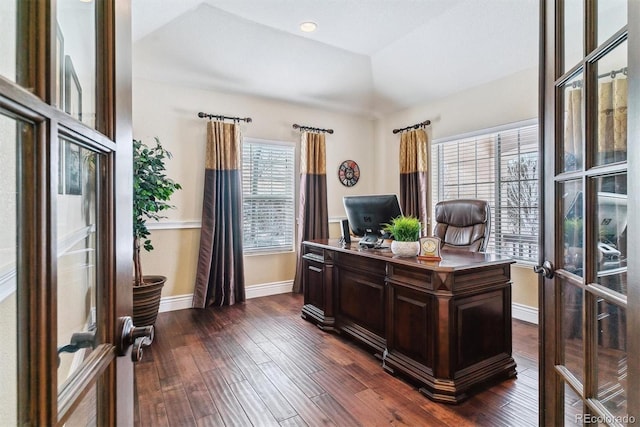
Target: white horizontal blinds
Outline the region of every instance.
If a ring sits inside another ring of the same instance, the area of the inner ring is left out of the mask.
[[[491,206],[491,234],[486,251],[504,255],[520,260],[537,261],[538,247],[538,189],[539,185],[537,161],[538,151],[537,124],[525,126],[450,140],[440,143],[436,142],[432,147],[432,207],[440,200],[467,198],[487,200]]]
[[[289,144],[248,139],[244,139],[242,157],[243,161],[242,170],[243,194],[243,238],[244,252],[275,251],[293,251],[294,237],[295,197],[295,145]]]
[[[537,124],[525,127],[502,132],[498,136],[500,184],[498,202],[499,206],[495,231],[496,239],[499,243],[495,252],[518,259],[536,262],[538,257],[539,201],[538,135]]]
[[[441,172],[439,177],[435,178],[438,182],[440,190],[437,195],[437,199],[433,201],[432,207],[440,200],[463,199],[478,199],[487,200],[491,206],[495,206],[495,189],[496,185],[495,164],[495,135],[482,135],[477,137],[468,138],[435,145],[433,150],[437,150],[438,166]],[[488,244],[487,251],[493,251],[495,235],[491,234]],[[491,227],[494,228],[494,216],[491,220]]]

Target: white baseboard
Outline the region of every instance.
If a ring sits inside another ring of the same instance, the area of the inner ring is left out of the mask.
[[[538,323],[538,309],[534,307],[529,306],[517,303],[512,303],[512,316],[513,318],[537,325]]]
[[[266,296],[292,292],[293,280],[288,281],[267,283],[245,287],[245,293],[246,299],[249,299]],[[191,308],[192,304],[193,294],[184,294],[186,295],[181,295],[166,297],[162,297],[160,303],[159,312],[166,312]]]
[[[246,298],[249,299],[266,296],[292,292],[293,281],[276,282],[260,284],[246,287]],[[161,298],[159,312],[166,312],[191,308],[193,295],[190,294],[166,297]],[[534,324],[538,324],[538,309],[536,308],[517,303],[512,303],[512,317],[519,320]]]
[[[266,296],[279,294],[288,293],[292,292],[293,284],[293,280],[286,281],[267,283],[245,287],[246,298],[249,299]]]
[[[191,308],[192,304],[193,294],[184,294],[186,295],[181,295],[165,297],[162,297],[160,303],[159,312],[164,312],[173,311]]]

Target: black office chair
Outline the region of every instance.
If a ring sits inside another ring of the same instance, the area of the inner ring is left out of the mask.
[[[452,249],[476,252],[482,252],[486,250],[490,233],[490,207],[487,201],[471,199],[458,199],[438,202],[435,207],[435,219],[434,236],[441,238],[441,248],[446,249]]]

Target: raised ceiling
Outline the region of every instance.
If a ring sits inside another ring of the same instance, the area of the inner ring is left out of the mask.
[[[134,0],[133,5],[134,76],[185,85],[260,96],[299,104],[375,117],[435,100],[537,66],[538,60],[538,0],[193,0]],[[299,23],[310,20],[319,24],[315,33],[301,33]]]

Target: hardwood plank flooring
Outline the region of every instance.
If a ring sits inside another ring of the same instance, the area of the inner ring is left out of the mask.
[[[201,310],[183,310],[158,314],[155,341],[135,368],[136,397],[134,422],[137,427],[154,426],[367,426],[536,426],[538,419],[538,326],[513,320],[513,354],[517,364],[518,376],[479,393],[458,405],[439,404],[431,401],[402,379],[388,374],[381,369],[380,362],[371,353],[344,337],[324,332],[301,318],[302,295],[284,294],[248,300],[242,305]]]

